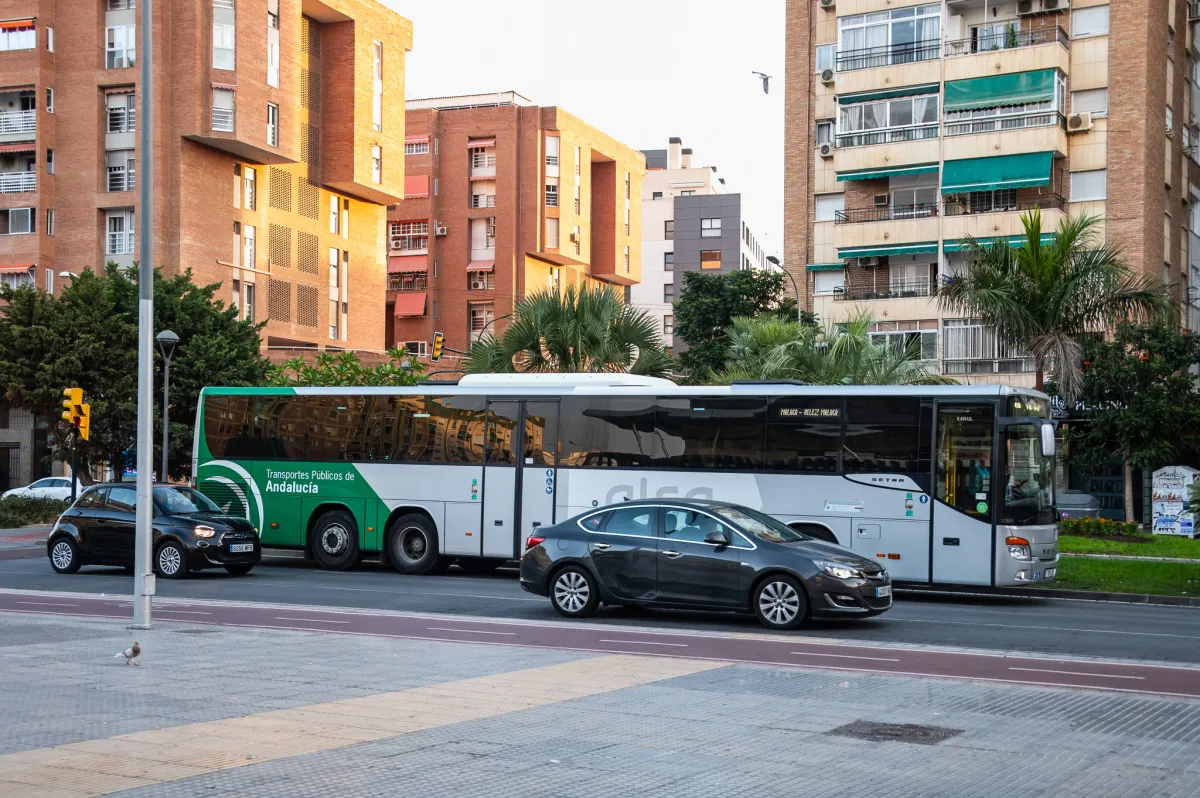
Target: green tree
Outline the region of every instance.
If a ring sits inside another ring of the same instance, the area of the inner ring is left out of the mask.
[[[51,426],[53,458],[70,459],[71,428],[60,420],[61,390],[72,385],[82,387],[91,409],[91,440],[80,445],[78,462],[84,474],[91,464],[107,464],[119,475],[134,453],[136,439],[138,306],[136,270],[125,271],[110,263],[102,275],[88,269],[70,281],[56,298],[33,286],[0,290],[0,392],[11,403],[28,408]],[[171,365],[171,412],[169,467],[172,477],[184,476],[190,469],[193,428],[199,392],[204,385],[254,385],[262,382],[268,363],[260,357],[258,327],[239,320],[237,312],[214,298],[219,285],[196,286],[189,272],[167,279],[155,271],[155,330],[171,329],[181,337]],[[156,426],[161,414],[162,359],[155,351]]]
[[[688,346],[679,356],[680,363],[693,382],[704,381],[724,367],[728,345],[727,332],[736,317],[752,318],[765,314],[778,314],[790,318],[796,315],[796,300],[784,297],[783,274],[756,270],[741,270],[725,275],[711,275],[693,271],[685,274],[682,294],[674,308],[676,333]],[[815,329],[817,325],[816,316],[806,312],[803,320]]]
[[[1066,398],[1079,395],[1083,336],[1103,332],[1119,321],[1165,322],[1171,319],[1175,308],[1163,284],[1132,272],[1123,262],[1120,250],[1099,240],[1097,233],[1098,218],[1086,216],[1066,217],[1060,222],[1054,243],[1043,244],[1040,210],[1031,211],[1022,218],[1026,239],[1019,248],[1011,248],[1003,241],[989,245],[971,237],[966,240],[969,267],[965,275],[949,280],[938,296],[943,311],[975,317],[994,327],[1002,341],[1028,349],[1037,364],[1036,387],[1042,389],[1047,371],[1053,369],[1058,388]]]
[[[278,386],[415,386],[424,374],[424,365],[412,358],[408,352],[400,347],[388,351],[388,360],[370,367],[363,367],[357,354],[349,351],[337,353],[318,353],[310,361],[300,357],[293,358],[280,365],[272,366],[267,375],[267,384]]]
[[[674,363],[662,347],[655,324],[646,313],[622,302],[610,287],[585,285],[577,290],[572,286],[562,293],[546,291],[526,297],[517,303],[507,328],[499,337],[488,330],[470,349],[464,366],[467,373],[544,372],[625,372],[654,376],[665,376]]]
[[[920,358],[919,344],[915,343],[908,347],[875,344],[870,339],[870,329],[874,322],[871,316],[864,312],[825,331],[817,327],[772,315],[735,318],[727,333],[728,351],[724,367],[715,377],[715,382],[727,384],[735,380],[756,379],[793,379],[813,384],[848,385],[890,385],[955,384],[954,380],[931,372]]]
[[[1115,455],[1124,459],[1126,521],[1133,521],[1133,469],[1153,469],[1174,463],[1181,454],[1194,452],[1200,443],[1200,400],[1190,368],[1200,362],[1200,334],[1179,332],[1167,325],[1149,327],[1121,324],[1112,339],[1086,341],[1079,397],[1087,411],[1087,421],[1069,425],[1065,436],[1069,461],[1087,473]]]

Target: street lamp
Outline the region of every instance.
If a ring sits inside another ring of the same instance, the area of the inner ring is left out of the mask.
[[[179,337],[173,331],[165,330],[157,335],[155,340],[158,344],[164,360],[163,416],[162,425],[162,469],[160,473],[160,478],[164,483],[168,482],[168,458],[169,384],[169,368]]]
[[[767,256],[766,260],[775,266],[781,269],[791,282],[793,286],[796,295],[797,311],[797,321],[802,322],[802,306],[798,286],[793,276],[787,270],[783,268],[779,258],[776,256]]]

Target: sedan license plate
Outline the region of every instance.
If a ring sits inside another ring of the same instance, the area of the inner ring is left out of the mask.
[[[879,587],[875,589],[875,597],[879,598],[891,596],[892,592],[892,588],[889,584],[889,586]]]
[[[229,549],[230,553],[246,553],[254,551],[254,543],[244,543],[242,544],[230,544]]]

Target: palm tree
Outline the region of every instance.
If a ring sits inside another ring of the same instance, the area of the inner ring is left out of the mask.
[[[1010,248],[1004,240],[990,245],[969,237],[966,242],[969,267],[965,275],[949,279],[938,295],[943,310],[973,317],[994,328],[1001,341],[1028,349],[1036,364],[1036,388],[1043,389],[1046,371],[1053,368],[1058,390],[1070,400],[1078,396],[1082,355],[1081,336],[1102,333],[1119,321],[1148,322],[1171,321],[1175,307],[1162,283],[1134,273],[1123,261],[1120,249],[1097,240],[1098,218],[1089,216],[1067,217],[1060,221],[1054,243],[1042,244],[1041,211],[1033,210],[1021,218],[1026,239],[1019,248]]]
[[[875,322],[868,312],[861,312],[850,319],[825,331],[774,315],[735,319],[728,332],[729,346],[725,368],[717,377],[718,382],[725,383],[745,379],[794,379],[813,384],[848,385],[891,385],[954,384],[955,380],[930,372],[921,358],[917,344],[910,347],[880,346],[870,340],[870,328]]]
[[[507,328],[499,337],[487,331],[470,348],[464,369],[469,373],[526,372],[626,372],[651,376],[665,376],[674,363],[664,350],[656,326],[648,314],[623,303],[610,287],[585,285],[580,288],[570,287],[564,292],[545,291],[526,297],[517,303]]]

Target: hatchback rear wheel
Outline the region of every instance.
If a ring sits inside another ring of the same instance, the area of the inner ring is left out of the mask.
[[[807,602],[804,590],[795,578],[782,574],[767,576],[758,586],[753,597],[753,605],[754,611],[760,622],[768,628],[785,630],[796,629],[805,622],[807,613]]]
[[[585,617],[593,612],[599,603],[599,595],[595,581],[589,572],[579,566],[567,566],[555,574],[551,585],[550,598],[555,610],[566,617],[577,618]]]

